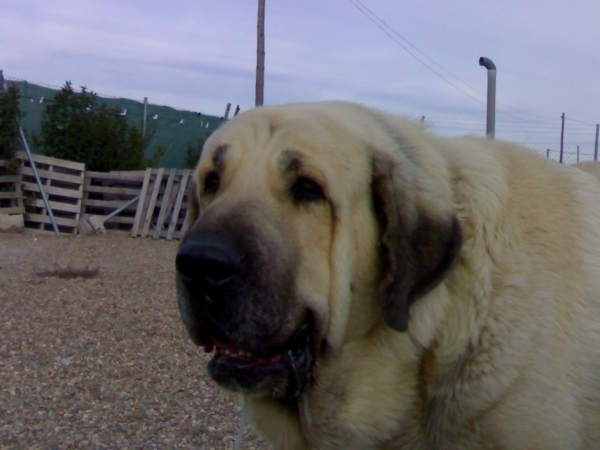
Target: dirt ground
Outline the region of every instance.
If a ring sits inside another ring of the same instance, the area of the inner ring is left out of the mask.
[[[178,242],[113,236],[80,238],[10,234],[0,234],[0,449],[79,449],[83,448],[120,449],[233,449],[240,409],[237,398],[216,388],[205,373],[206,356],[190,342],[179,319],[174,286],[174,259]],[[267,445],[247,429],[241,449],[269,449]],[[53,276],[53,272],[75,271],[90,272],[99,267],[96,277],[63,279]]]

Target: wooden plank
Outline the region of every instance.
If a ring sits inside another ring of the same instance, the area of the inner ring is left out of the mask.
[[[0,207],[0,214],[24,214],[25,210],[23,206],[14,206],[10,207]]]
[[[85,171],[81,171],[79,175],[80,179],[79,188],[78,188],[80,195],[76,203],[77,209],[75,219],[77,222],[77,227],[73,230],[73,234],[77,234],[79,228],[80,220],[82,212],[82,202],[84,193],[83,190],[83,186],[85,182]]]
[[[97,180],[117,181],[127,183],[129,182],[134,183],[139,183],[143,182],[145,175],[146,171],[119,172],[111,172],[107,173],[103,172],[86,171],[85,176]]]
[[[157,173],[154,185],[148,206],[145,219],[144,224],[141,235],[142,238],[145,238],[149,230],[152,218],[154,214],[155,203],[159,193],[162,183],[164,168],[160,168]]]
[[[82,214],[85,214],[85,210],[86,206],[89,196],[89,188],[91,185],[91,178],[85,176],[84,181],[84,188],[83,193],[81,210]]]
[[[154,239],[158,239],[160,235],[160,232],[164,226],[165,219],[170,210],[172,206],[172,198],[171,194],[174,181],[176,177],[176,169],[170,169],[167,184],[165,190],[163,194],[161,205],[154,234]]]
[[[114,175],[123,175],[134,176],[139,176],[143,178],[145,175],[146,170],[139,170],[135,171],[110,171],[109,174]]]
[[[23,197],[22,192],[18,191],[18,192],[13,191],[11,192],[0,192],[0,199],[22,199]]]
[[[22,181],[22,176],[19,174],[15,175],[1,175],[0,178],[0,183],[4,184],[5,183],[17,183]]]
[[[50,165],[74,170],[85,171],[85,164],[56,158],[43,155],[36,154],[32,154],[33,160],[37,163]],[[25,152],[17,152],[16,157],[24,161],[30,161]]]
[[[49,200],[50,207],[51,207],[53,212],[63,212],[77,214],[81,209],[79,205],[70,205],[65,203]],[[45,209],[45,204],[42,199],[37,199],[31,204],[34,206],[40,208]]]
[[[166,239],[172,241],[175,230],[181,207],[182,202],[186,192],[190,171],[189,169],[185,169],[182,174],[177,195],[173,209],[167,232]]]
[[[47,186],[51,186],[51,179],[46,178],[45,180],[40,179],[40,184],[44,185],[43,190],[44,188],[44,191],[47,195],[48,197],[47,190]],[[46,228],[43,222],[38,221],[38,229],[42,230]],[[41,215],[47,215],[47,209],[45,207],[41,209]],[[53,170],[53,166],[49,166],[47,170],[52,171]],[[28,220],[33,221],[33,218],[32,220],[28,214]],[[38,184],[35,186],[39,188]],[[34,156],[31,157],[34,158]]]
[[[82,192],[76,190],[60,188],[55,187],[51,186],[44,186],[44,190],[47,195],[49,194],[54,195],[75,199],[80,199],[82,196]],[[23,190],[33,192],[40,192],[39,186],[35,183],[31,183],[25,182],[23,185]]]
[[[187,231],[188,226],[189,222],[188,221],[191,209],[192,208],[187,208],[183,224],[180,232],[182,237]]]
[[[45,178],[73,184],[78,186],[83,183],[80,175],[70,175],[42,169],[37,169],[38,174],[41,178]],[[21,170],[22,175],[34,177],[35,176],[31,167],[22,167]]]
[[[85,206],[88,207],[102,208],[114,210],[120,207],[129,200],[105,200],[87,199]],[[137,208],[137,204],[133,204],[128,208],[124,211],[135,211]]]
[[[45,224],[52,224],[50,217],[46,215],[36,214],[27,214],[27,221],[36,223]],[[57,225],[77,228],[78,224],[76,220],[74,219],[59,217],[55,216],[55,220]]]
[[[152,171],[149,167],[146,171],[142,186],[140,193],[140,197],[136,211],[135,219],[131,231],[131,237],[136,237],[138,234],[138,229],[141,222],[144,209],[146,202],[146,197],[151,176]]]
[[[129,195],[133,197],[139,195],[141,190],[141,184],[139,188],[108,187],[106,186],[91,186],[93,185],[88,186],[84,185],[84,192],[90,192],[108,194],[125,195]]]

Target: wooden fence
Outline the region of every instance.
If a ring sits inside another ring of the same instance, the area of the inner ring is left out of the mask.
[[[184,232],[185,221],[188,211],[187,190],[191,174],[190,169],[178,170],[174,169],[152,168],[140,171],[99,172],[85,171],[85,165],[35,154],[34,160],[52,211],[61,233],[78,234],[83,222],[96,215],[101,219],[106,230],[127,232],[133,237],[148,237],[170,239],[180,239]],[[0,175],[0,214],[17,214],[25,212],[26,232],[52,233],[51,221],[43,201],[31,167],[25,153],[19,153],[18,158],[22,161],[19,175]],[[6,167],[6,163],[0,162],[0,168]],[[112,213],[122,207],[116,215]]]
[[[0,213],[9,214],[23,214],[25,211],[23,204],[23,193],[21,189],[22,175],[20,174],[0,175]],[[8,165],[8,163],[4,161],[0,161],[0,173],[6,172]]]
[[[83,205],[82,210],[84,217],[95,216],[106,216],[141,194],[145,171],[117,172],[106,173],[102,172],[85,171]],[[138,204],[135,202],[105,223],[103,224],[107,230],[118,230],[129,231],[133,225]]]
[[[162,169],[147,169],[141,191],[140,199],[131,231],[131,237],[146,237],[151,235],[154,239],[165,238],[169,240],[174,238],[179,239],[184,232],[185,218],[189,210],[186,196],[187,188],[190,177],[190,169],[181,170],[171,169],[167,172]]]
[[[35,155],[34,159],[38,174],[40,178],[51,209],[59,229],[63,233],[77,235],[82,204],[85,164],[39,155]],[[21,187],[24,197],[31,199],[28,203],[28,209],[24,226],[29,230],[36,230],[42,232],[53,233],[52,222],[45,204],[41,197],[40,190],[35,178],[33,170],[25,153],[19,153],[18,157],[22,162],[21,170],[22,180]]]

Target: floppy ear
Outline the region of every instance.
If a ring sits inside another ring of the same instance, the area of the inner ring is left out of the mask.
[[[382,295],[385,318],[389,326],[398,331],[406,331],[408,327],[410,304],[427,293],[440,283],[457,258],[462,240],[460,227],[452,206],[442,199],[441,193],[436,193],[433,182],[423,169],[410,161],[397,161],[388,156],[375,155],[373,162],[373,173],[372,186],[375,210],[381,227],[381,249],[382,265],[384,272],[380,289]]]

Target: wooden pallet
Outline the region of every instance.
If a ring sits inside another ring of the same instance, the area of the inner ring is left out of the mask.
[[[8,165],[7,161],[0,161],[0,214],[23,214],[25,211],[23,203],[23,194],[21,188],[22,178],[22,174],[4,174]]]
[[[186,193],[191,173],[189,169],[179,170],[173,169],[167,170],[161,169],[147,169],[144,179],[137,210],[131,233],[131,237],[147,237],[151,236],[155,239],[164,238],[168,240],[181,238],[184,232],[185,217],[188,211],[188,205],[186,199]]]
[[[77,234],[81,217],[97,215],[104,217],[139,196],[138,200],[104,223],[105,229],[128,232],[132,237],[152,237],[156,239],[180,239],[185,232],[186,217],[189,213],[187,191],[192,173],[189,169],[182,170],[158,168],[141,171],[118,171],[107,173],[86,171],[83,164],[35,154],[33,157],[47,197],[57,224],[62,233]],[[9,186],[0,189],[0,213],[16,214],[24,212],[24,199],[31,197],[32,212],[27,211],[24,231],[32,233],[53,233],[52,223],[34,176],[33,170],[25,153],[18,153],[22,165],[19,175],[0,175],[0,186]],[[7,165],[0,161],[0,169]]]
[[[106,216],[141,194],[146,171],[111,172],[107,173],[103,172],[85,171],[84,191],[82,205],[82,213],[86,216]],[[107,230],[122,230],[129,231],[133,225],[137,208],[137,203],[133,203],[103,224]]]
[[[85,164],[34,154],[33,158],[46,195],[53,213],[56,222],[61,233],[77,234],[82,205]],[[52,232],[52,222],[40,193],[40,189],[37,183],[27,155],[20,151],[16,157],[22,161],[21,171],[23,195],[35,197],[31,204],[33,212],[26,214],[25,228],[42,232],[47,231]]]

